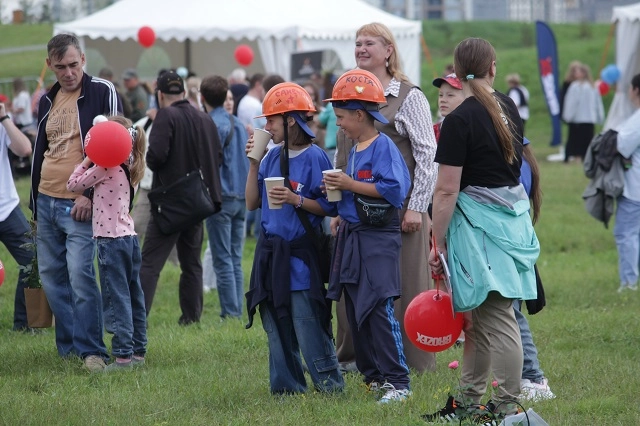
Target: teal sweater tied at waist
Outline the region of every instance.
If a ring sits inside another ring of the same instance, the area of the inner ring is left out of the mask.
[[[454,212],[446,236],[449,266],[453,291],[454,311],[461,312],[472,310],[482,304],[490,291],[497,291],[505,298],[528,300],[535,299],[537,295],[534,265],[539,255],[540,247],[528,212],[530,207],[529,200],[522,185],[513,187],[491,188],[467,187],[459,194]]]

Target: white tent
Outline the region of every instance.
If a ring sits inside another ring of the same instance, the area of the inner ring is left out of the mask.
[[[355,32],[361,25],[372,22],[382,22],[394,33],[406,75],[416,84],[420,83],[420,52],[421,22],[403,19],[387,13],[361,0],[324,0],[317,2],[307,2],[286,0],[164,0],[122,0],[94,14],[78,20],[54,25],[54,33],[73,33],[82,38],[85,48],[98,50],[104,58],[104,62],[113,68],[117,75],[127,67],[138,67],[141,57],[158,48],[158,55],[168,57],[171,67],[186,66],[201,76],[216,74],[225,76],[238,65],[232,53],[239,44],[248,44],[256,54],[248,72],[278,73],[289,80],[292,53],[312,51],[334,51],[343,69],[354,68]],[[152,27],[156,35],[156,45],[147,51],[137,43],[137,31],[144,26]]]
[[[629,6],[614,7],[612,21],[616,23],[616,64],[621,72],[620,78],[616,85],[616,92],[606,120],[605,127],[614,129],[633,113],[634,108],[629,99],[628,95],[628,91],[632,77],[640,71],[640,2]]]

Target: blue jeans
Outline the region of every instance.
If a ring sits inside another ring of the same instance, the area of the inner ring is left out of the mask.
[[[261,208],[258,208],[252,211],[246,211],[246,229],[247,235],[251,234],[257,239],[260,234],[261,224]]]
[[[619,275],[621,285],[636,285],[639,277],[640,249],[640,203],[621,196],[617,200],[617,207],[615,219],[614,234],[618,252],[619,262]]]
[[[97,238],[98,265],[104,306],[105,324],[108,331],[113,333],[112,344],[112,356],[120,358],[129,358],[134,354],[143,356],[146,352],[147,339],[146,332],[146,314],[143,291],[140,283],[139,274],[141,263],[141,254],[137,236],[131,235],[115,238]]]
[[[523,352],[523,362],[522,379],[527,379],[536,383],[541,383],[544,377],[544,373],[540,368],[537,349],[534,343],[531,331],[527,319],[521,311],[521,300],[515,300],[513,305],[515,315],[519,328],[521,337]]]
[[[73,207],[73,200],[55,198],[39,193],[37,200],[37,250],[39,270],[44,290],[55,318],[57,352],[62,356],[76,355],[84,358],[90,355],[96,355],[108,360],[108,354],[103,339],[103,312],[101,295],[96,280],[94,267],[95,243],[92,237],[92,222],[76,222],[65,209]]]
[[[244,283],[242,265],[242,260],[245,231],[245,216],[246,208],[244,199],[239,199],[223,197],[221,211],[206,219],[206,224],[216,278],[217,289],[221,308],[221,317],[241,317],[244,299]]]
[[[283,318],[278,318],[273,305],[268,302],[262,302],[259,306],[263,327],[268,336],[269,354],[270,388],[273,394],[304,393],[307,387],[300,355],[301,351],[305,361],[316,390],[323,392],[330,392],[341,391],[344,387],[344,381],[340,371],[330,330],[323,326],[321,319],[320,307],[317,302],[309,299],[309,291],[292,291],[291,296],[290,316]]]
[[[4,221],[0,222],[0,239],[19,266],[23,267],[30,264],[35,253],[29,249],[22,246],[32,242],[25,234],[30,231],[29,225],[19,206],[17,206]],[[21,270],[18,277],[14,302],[14,315],[13,330],[19,330],[28,328],[24,289],[27,285],[24,281],[28,274]]]

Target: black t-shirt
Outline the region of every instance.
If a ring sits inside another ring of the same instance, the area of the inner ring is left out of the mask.
[[[517,157],[513,164],[508,164],[504,159],[503,151],[491,118],[486,110],[475,97],[469,97],[445,118],[442,126],[435,159],[437,163],[463,168],[460,187],[461,190],[469,185],[491,188],[506,186],[514,186],[519,184],[520,170],[522,158],[522,136],[523,132],[522,121],[514,103],[508,96],[495,91],[493,95],[501,99],[503,111],[515,125],[513,141]]]

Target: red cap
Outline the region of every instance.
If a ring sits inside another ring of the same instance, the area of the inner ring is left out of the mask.
[[[440,77],[433,80],[433,83],[432,83],[435,87],[440,88],[443,82],[445,82],[452,86],[453,88],[457,89],[462,90],[462,85],[460,81],[457,77],[456,74],[452,73],[444,77]]]
[[[0,103],[5,103],[9,101],[8,97],[6,95],[2,94],[0,94]]]

